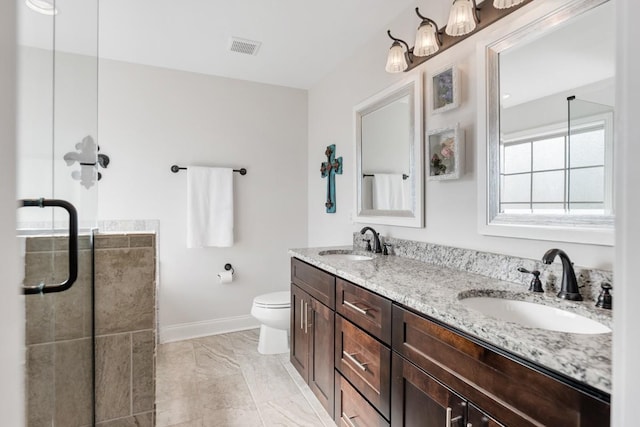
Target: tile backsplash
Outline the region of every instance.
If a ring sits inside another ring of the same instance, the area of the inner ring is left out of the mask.
[[[512,256],[479,251],[423,242],[387,237],[382,241],[391,245],[390,254],[485,276],[497,279],[521,284],[527,290],[531,279],[532,275],[519,272],[516,268],[523,267],[528,270],[537,270],[541,272],[540,278],[545,289],[558,292],[562,277],[562,265],[557,262],[551,265],[544,265],[542,261]],[[576,277],[584,300],[596,300],[600,292],[600,284],[606,283],[613,285],[613,275],[611,271],[574,266]],[[353,242],[354,248],[366,248],[365,236],[356,231],[353,235]]]

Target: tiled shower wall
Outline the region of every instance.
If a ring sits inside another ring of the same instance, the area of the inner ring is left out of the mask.
[[[79,277],[69,290],[59,293],[25,296],[26,324],[26,381],[27,427],[55,426],[85,426],[91,423],[92,386],[91,337],[92,317],[91,313],[92,295],[91,285],[92,261],[89,236],[82,236],[79,240]],[[59,283],[66,279],[68,272],[67,239],[60,237],[29,237],[26,241],[25,266],[25,285],[32,285],[40,283]]]
[[[96,344],[96,415],[98,426],[111,427],[150,427],[154,425],[155,381],[155,319],[156,297],[155,274],[155,234],[109,234],[95,236],[95,312]]]
[[[155,377],[155,319],[156,297],[155,272],[155,234],[110,234],[95,236],[95,286],[96,422],[99,427],[152,427],[154,423]],[[69,291],[56,294],[30,296],[26,297],[27,335],[27,397],[29,427],[47,426],[47,420],[53,418],[56,426],[88,426],[91,401],[91,254],[88,236],[80,241],[80,278]],[[29,283],[36,283],[53,262],[54,280],[61,281],[66,273],[66,238],[31,237],[27,240],[25,260],[25,275]]]

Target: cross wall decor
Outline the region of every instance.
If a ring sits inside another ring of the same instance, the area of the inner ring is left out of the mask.
[[[335,174],[342,174],[342,157],[335,158],[335,143],[326,148],[325,154],[327,157],[327,161],[322,163],[320,168],[322,178],[327,178],[327,196],[325,205],[327,213],[336,213],[335,188]]]

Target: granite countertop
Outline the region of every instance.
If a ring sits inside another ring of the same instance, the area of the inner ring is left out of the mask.
[[[496,296],[533,302],[555,307],[582,315],[612,327],[611,311],[595,308],[593,301],[577,302],[561,300],[552,293],[528,293],[526,285],[499,280],[476,274],[426,263],[402,257],[375,255],[372,261],[352,261],[323,257],[319,253],[326,250],[349,251],[353,247],[326,247],[320,248],[290,249],[290,255],[440,321],[511,353],[605,392],[611,394],[611,333],[591,335],[558,332],[526,327],[513,323],[490,318],[461,304],[459,296]]]

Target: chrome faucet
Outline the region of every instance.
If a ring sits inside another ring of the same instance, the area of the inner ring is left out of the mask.
[[[360,230],[360,234],[364,235],[367,231],[371,231],[374,239],[373,250],[374,253],[382,253],[382,246],[379,238],[379,234],[371,227],[367,226]]]
[[[560,298],[575,301],[582,301],[583,299],[580,293],[572,263],[567,254],[563,250],[557,249],[551,249],[546,252],[542,258],[543,264],[552,264],[552,263],[557,255],[560,259],[563,267],[563,274],[562,278],[561,289],[557,296]]]

